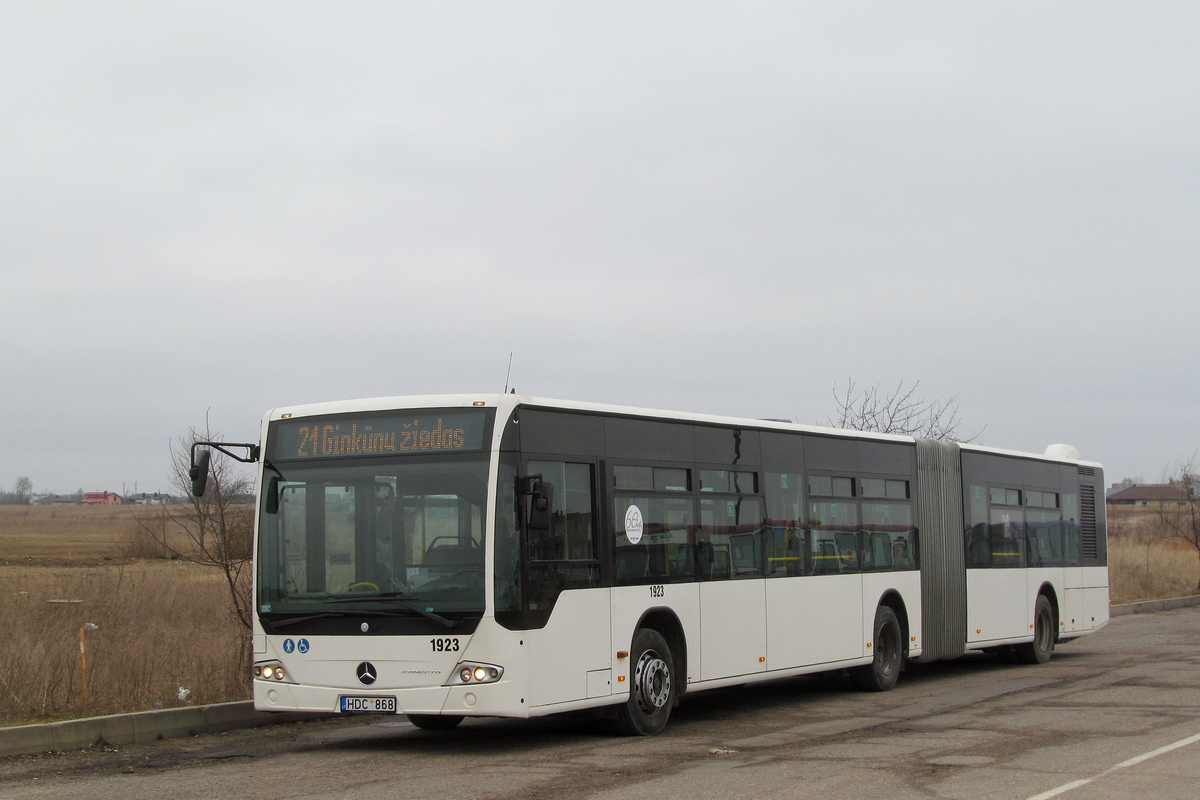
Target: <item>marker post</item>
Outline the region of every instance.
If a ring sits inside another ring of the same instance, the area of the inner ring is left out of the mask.
[[[88,702],[86,673],[85,630],[95,630],[99,627],[92,623],[85,623],[79,627],[79,638],[81,669],[81,682],[82,706],[86,708]]]

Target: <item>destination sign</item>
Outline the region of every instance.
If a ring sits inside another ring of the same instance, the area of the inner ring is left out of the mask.
[[[476,451],[483,449],[488,413],[483,411],[435,413],[399,413],[391,415],[305,418],[274,422],[273,459],[280,460]]]

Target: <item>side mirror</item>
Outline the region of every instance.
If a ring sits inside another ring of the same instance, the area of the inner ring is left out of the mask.
[[[211,454],[210,450],[204,449],[197,452],[193,449],[193,463],[189,471],[189,476],[191,480],[191,490],[194,497],[202,497],[205,491],[209,473],[209,465]]]
[[[530,530],[546,531],[550,529],[554,498],[554,485],[541,479],[539,475],[525,479],[528,481],[529,509],[527,525]]]

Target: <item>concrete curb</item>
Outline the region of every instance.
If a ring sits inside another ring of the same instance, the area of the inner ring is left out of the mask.
[[[50,723],[0,728],[0,757],[86,748],[98,744],[121,745],[281,723],[325,719],[333,715],[258,712],[251,701],[243,701],[173,709],[167,709],[103,716]]]
[[[1158,612],[1200,605],[1200,595],[1189,596],[1115,605],[1110,608],[1110,616],[1119,616],[1131,614]]]

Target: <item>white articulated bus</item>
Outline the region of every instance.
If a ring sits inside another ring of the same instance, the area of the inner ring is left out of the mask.
[[[263,421],[261,444],[201,443],[259,464],[260,492],[255,545],[254,701],[261,711],[405,713],[420,728],[451,728],[468,716],[528,717],[611,705],[622,731],[657,734],[685,692],[845,668],[860,688],[882,692],[894,686],[904,662],[953,658],[971,650],[995,650],[1034,664],[1048,660],[1055,644],[1105,626],[1109,612],[1102,468],[1061,445],[1039,456],[952,443],[761,421],[541,399],[510,395],[378,398],[275,409]],[[193,447],[193,487],[202,494],[209,449]]]

